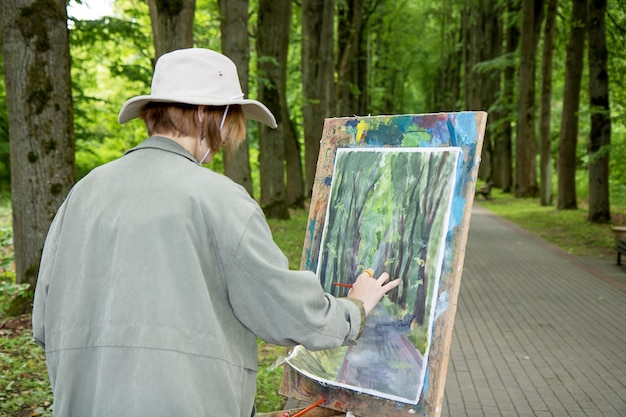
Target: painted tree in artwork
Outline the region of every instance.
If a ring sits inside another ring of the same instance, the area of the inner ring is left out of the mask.
[[[2,46],[11,146],[11,177],[14,243],[17,281],[30,284],[34,288],[37,279],[41,253],[48,228],[53,217],[75,180],[73,112],[70,76],[70,62],[66,7],[66,0],[2,0],[0,8],[0,20],[2,28]]]
[[[320,276],[320,282],[327,290],[331,290],[330,281],[349,281],[354,279],[362,270],[373,266],[360,264],[355,256],[361,241],[361,230],[366,202],[376,188],[366,186],[377,183],[382,175],[378,157],[375,153],[365,153],[359,157],[358,166],[339,167],[335,170],[333,192],[334,196],[330,210],[334,213],[328,216],[325,240],[326,244],[321,248],[322,256],[322,261],[319,267],[320,271],[325,271]],[[349,241],[345,238],[349,237]]]
[[[326,229],[321,248],[322,256],[319,271],[320,280],[327,291],[337,294],[340,290],[329,285],[333,281],[352,282],[363,269],[371,267],[379,274],[386,270],[392,279],[402,278],[402,285],[397,289],[388,296],[395,305],[393,315],[403,316],[407,323],[414,321],[418,325],[425,324],[429,304],[428,295],[432,293],[438,263],[441,259],[445,223],[456,159],[456,154],[449,152],[354,152],[338,154]]]

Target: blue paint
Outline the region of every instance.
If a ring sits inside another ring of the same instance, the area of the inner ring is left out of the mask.
[[[434,320],[437,321],[438,317],[446,311],[449,305],[448,302],[448,293],[444,291],[440,294],[439,294],[435,309]]]
[[[402,145],[403,135],[402,125],[398,125],[397,123],[382,123],[377,126],[377,129],[367,131],[366,140],[367,145],[374,147],[391,146],[397,147]]]
[[[312,260],[311,256],[312,252],[312,248],[314,247],[313,243],[311,243],[307,251],[305,265],[305,269],[314,271],[312,264]],[[309,221],[308,230],[311,241],[313,241],[315,235],[314,234],[317,222],[316,218],[312,217],[314,218],[309,218]]]
[[[453,124],[450,118],[449,118],[447,122],[447,127],[449,132],[450,140],[450,145],[453,146],[458,146],[457,138],[456,138],[454,125]]]

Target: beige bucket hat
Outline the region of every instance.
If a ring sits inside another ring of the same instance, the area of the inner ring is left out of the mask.
[[[246,118],[258,121],[272,128],[277,128],[275,117],[265,105],[258,101],[244,98],[235,64],[227,57],[215,51],[199,48],[190,48],[177,50],[164,54],[158,59],[155,67],[150,94],[137,96],[130,99],[123,105],[118,117],[119,123],[124,123],[137,117],[142,107],[149,102],[165,102],[216,106],[241,105]]]

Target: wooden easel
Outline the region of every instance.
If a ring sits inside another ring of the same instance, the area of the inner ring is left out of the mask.
[[[452,222],[446,243],[452,255],[444,264],[439,288],[437,308],[443,311],[435,321],[432,333],[426,380],[420,401],[415,405],[388,400],[332,386],[325,386],[297,372],[285,363],[280,393],[303,403],[313,403],[324,397],[324,402],[305,417],[344,416],[347,411],[359,417],[405,417],[414,416],[437,417],[441,415],[450,348],[470,219],[481,152],[487,117],[486,112],[463,112],[416,115],[356,117],[326,119],[322,137],[301,264],[301,269],[316,270],[321,238],[327,207],[336,151],[340,147],[437,147],[454,146],[462,148],[463,158],[457,169],[457,188],[453,210],[453,215],[458,217],[456,224]],[[270,414],[273,417],[285,415],[284,411]]]

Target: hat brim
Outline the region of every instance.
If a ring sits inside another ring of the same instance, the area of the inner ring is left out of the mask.
[[[150,102],[181,103],[185,104],[214,106],[241,105],[244,114],[246,118],[260,122],[272,128],[276,128],[277,124],[274,115],[265,105],[258,101],[250,99],[241,99],[231,100],[227,102],[212,100],[206,97],[169,97],[167,98],[149,95],[143,95],[129,99],[123,106],[118,116],[119,123],[122,124],[138,117],[143,106]]]

